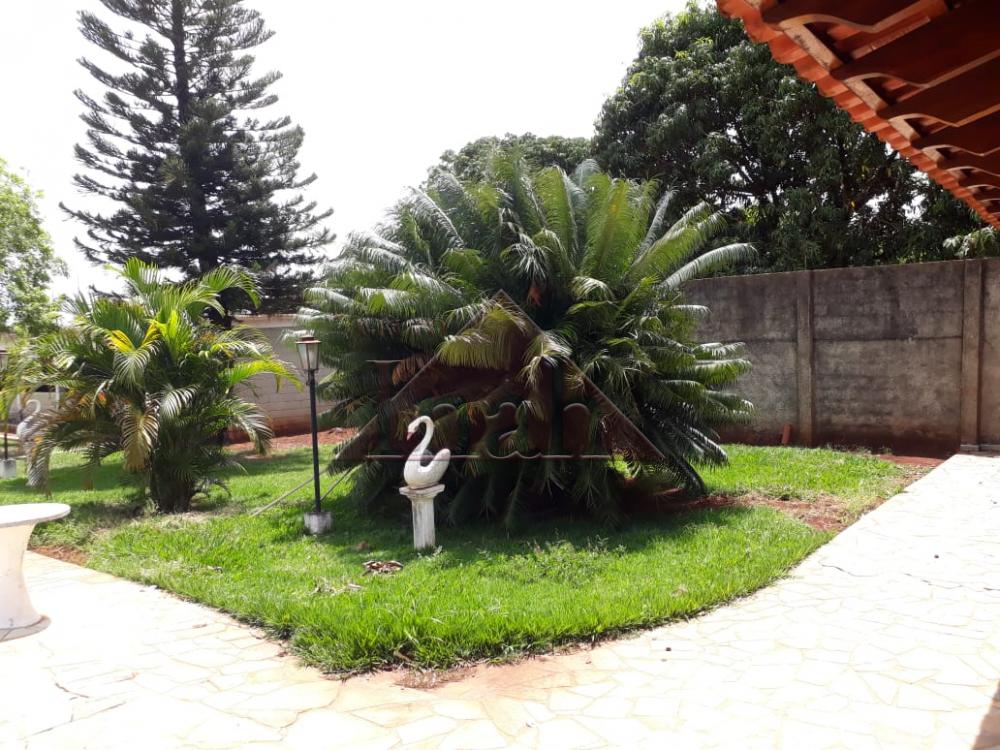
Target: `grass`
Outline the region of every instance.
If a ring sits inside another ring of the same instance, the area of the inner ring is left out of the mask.
[[[819,449],[808,450],[792,447],[760,447],[730,444],[727,448],[729,464],[719,467],[708,467],[702,473],[711,493],[731,495],[759,494],[779,498],[811,501],[823,498],[836,498],[846,521],[853,521],[872,505],[900,491],[906,482],[906,472],[899,466],[864,453]]]
[[[308,500],[305,490],[292,501],[253,517],[247,511],[262,506],[309,475],[309,451],[298,450],[247,463],[247,473],[230,476],[231,497],[216,496],[186,516],[154,517],[128,498],[120,484],[120,463],[110,459],[94,478],[94,490],[82,490],[84,478],[75,456],[57,455],[52,476],[54,499],[74,506],[68,519],[37,528],[32,545],[84,550],[92,567],[145,582],[226,610],[284,636],[305,659],[329,671],[359,670],[400,662],[443,668],[468,659],[497,658],[688,616],[768,584],[831,536],[768,507],[731,507],[640,519],[612,531],[585,522],[539,523],[520,535],[508,535],[491,527],[439,528],[437,554],[413,553],[406,505],[401,497],[399,517],[385,519],[362,516],[344,486],[328,501],[334,512],[335,531],[316,540],[303,535],[301,513]],[[855,508],[894,492],[905,481],[901,469],[868,456],[821,451],[733,447],[732,466],[705,472],[713,490],[732,495],[745,492],[784,493],[800,498],[836,495]],[[0,504],[40,500],[20,479],[0,483]],[[400,560],[405,568],[392,576],[364,576],[362,562],[371,558]]]

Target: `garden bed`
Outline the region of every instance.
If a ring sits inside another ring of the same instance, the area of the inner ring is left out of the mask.
[[[73,505],[69,519],[39,527],[31,543],[37,550],[160,587],[269,628],[308,661],[330,671],[355,671],[401,663],[438,668],[483,658],[500,659],[602,637],[687,616],[748,593],[776,579],[860,513],[899,490],[919,469],[905,468],[862,454],[733,446],[731,466],[704,472],[714,497],[675,512],[642,516],[612,530],[587,522],[545,522],[512,536],[493,527],[439,528],[440,551],[419,555],[411,550],[407,507],[401,497],[398,516],[374,519],[357,511],[346,487],[337,489],[329,504],[334,513],[334,532],[316,540],[303,535],[301,513],[309,501],[308,487],[287,502],[255,516],[251,513],[310,475],[310,451],[297,449],[249,465],[230,477],[231,496],[216,494],[185,516],[152,517],[121,485],[120,463],[112,459],[94,476],[94,490],[85,491],[78,457],[57,455],[53,472],[53,499]],[[19,479],[0,483],[0,504],[39,500]],[[372,559],[401,561],[403,569],[387,575],[367,575],[363,564]],[[809,510],[836,523],[810,523]]]

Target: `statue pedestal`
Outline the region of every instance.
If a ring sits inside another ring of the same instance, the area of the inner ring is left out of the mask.
[[[418,550],[436,547],[435,534],[434,499],[437,495],[445,489],[443,483],[424,488],[412,488],[408,486],[400,488],[400,493],[411,501],[413,526],[414,548]]]
[[[9,479],[16,478],[17,472],[16,459],[10,458],[12,459],[0,459],[0,479]]]

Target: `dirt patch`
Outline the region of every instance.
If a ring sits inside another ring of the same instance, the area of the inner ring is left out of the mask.
[[[686,502],[658,503],[655,508],[643,508],[639,515],[671,515],[700,510],[718,510],[726,508],[739,507],[745,508],[767,506],[792,517],[818,530],[836,533],[847,527],[852,521],[845,512],[844,501],[833,496],[823,495],[807,500],[777,497],[756,493],[735,496],[723,495],[713,495]]]
[[[938,466],[943,463],[946,459],[929,457],[915,456],[902,456],[886,454],[876,456],[881,459],[902,466],[910,467],[933,468]]]
[[[59,545],[47,545],[49,546],[32,547],[31,551],[66,562],[85,567],[88,557],[83,550],[76,548]]]
[[[273,452],[311,447],[311,433],[288,435],[274,438],[271,445]],[[320,445],[335,445],[353,436],[356,432],[356,428],[334,428],[319,432],[318,441]],[[231,443],[228,447],[233,451],[240,454],[250,454],[243,457],[251,459],[255,457],[253,444],[249,442]]]
[[[906,487],[925,476],[937,466],[943,463],[943,459],[939,459],[920,457],[904,457],[882,456],[883,459],[893,463],[901,468],[903,474],[902,478],[903,486]],[[870,510],[883,502],[886,498],[868,509]]]
[[[398,686],[419,690],[431,690],[450,683],[461,681],[471,676],[474,672],[475,666],[471,664],[443,670],[408,668],[401,672],[401,676],[396,682]]]
[[[677,513],[702,509],[718,509],[730,507],[752,507],[767,506],[786,514],[816,529],[835,533],[844,529],[849,523],[845,518],[843,502],[833,496],[820,496],[811,500],[785,499],[754,493],[739,496],[715,495],[675,506]]]

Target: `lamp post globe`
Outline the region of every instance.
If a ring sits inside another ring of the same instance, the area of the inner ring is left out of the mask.
[[[319,353],[320,341],[313,337],[303,337],[297,341],[296,345],[300,361],[301,369],[305,372],[313,374],[319,369]]]

